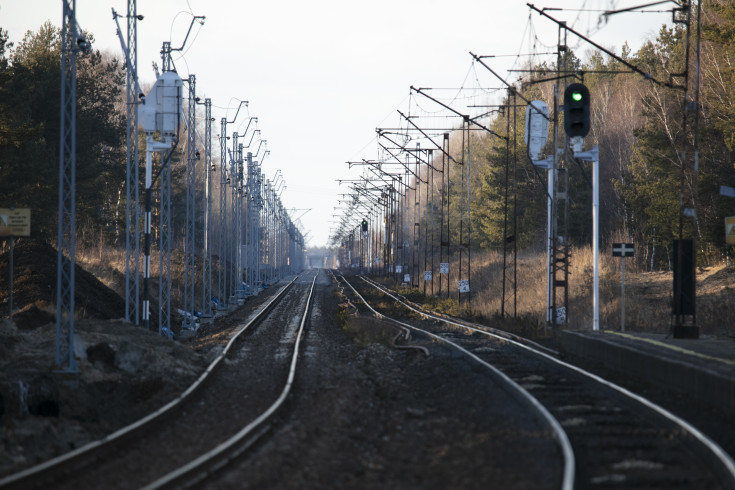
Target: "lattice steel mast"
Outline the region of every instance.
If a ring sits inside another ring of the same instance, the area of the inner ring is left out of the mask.
[[[211,173],[215,170],[212,163],[211,140],[212,137],[211,132],[213,119],[211,113],[211,99],[206,97],[205,102],[205,160],[204,168],[205,178],[205,188],[203,236],[203,267],[202,292],[203,318],[212,318],[212,303],[211,305],[212,291],[211,254],[211,249],[209,246],[209,229],[211,206]]]
[[[59,169],[57,284],[57,308],[56,319],[57,325],[55,361],[58,368],[66,372],[78,372],[74,354],[75,233],[75,191],[76,169],[76,58],[78,52],[88,49],[88,43],[82,34],[75,17],[76,0],[63,0],[62,40],[61,49],[61,79]]]
[[[128,68],[126,72],[126,119],[127,123],[126,134],[126,242],[125,269],[125,320],[131,323],[139,324],[139,304],[140,290],[139,277],[140,243],[139,182],[139,175],[138,120],[137,107],[139,94],[136,80],[137,66],[137,13],[136,0],[128,0],[127,13],[127,58]]]
[[[190,74],[188,79],[189,93],[187,118],[188,124],[186,182],[185,246],[185,270],[184,313],[183,328],[190,329],[195,329],[194,302],[194,278],[195,267],[194,260],[196,248],[195,230],[196,206],[195,208],[196,192],[195,164],[197,159],[196,142],[196,75]]]

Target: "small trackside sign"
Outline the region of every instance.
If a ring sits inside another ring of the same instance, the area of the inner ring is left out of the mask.
[[[631,243],[613,243],[612,252],[612,257],[634,257],[634,245]]]
[[[30,208],[0,208],[0,236],[30,236],[31,230],[31,213]]]
[[[735,215],[730,217],[725,217],[726,240],[726,244],[731,245],[735,245]]]

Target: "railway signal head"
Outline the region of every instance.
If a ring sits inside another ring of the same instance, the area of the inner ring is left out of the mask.
[[[574,83],[567,87],[564,94],[564,126],[566,134],[571,138],[579,137],[584,138],[588,133],[590,129],[590,94],[588,89],[585,85],[578,83]]]
[[[368,231],[368,223],[366,219],[363,219],[361,224],[363,233]]]

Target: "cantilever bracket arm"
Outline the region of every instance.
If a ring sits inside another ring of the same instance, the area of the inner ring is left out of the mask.
[[[233,117],[232,121],[225,121],[229,124],[230,124],[234,123],[237,118],[237,117],[242,106],[245,105],[245,107],[248,107],[249,102],[246,100],[242,100],[244,101],[240,101],[240,103],[234,117]]]
[[[190,34],[192,28],[197,19],[201,20],[200,21],[200,24],[203,25],[206,18],[205,16],[194,16],[191,22],[188,30],[184,40],[182,43],[181,47],[175,49],[171,49],[171,51],[182,51]]]
[[[401,116],[409,123],[415,128],[423,135],[438,149],[452,161],[459,164],[454,158],[439,145],[428,135],[419,127],[412,121],[410,117],[405,115],[399,110],[397,111],[399,114]],[[443,170],[439,170],[430,165],[433,171],[443,172]]]
[[[411,85],[410,89],[424,96],[445,108],[472,124],[503,140],[507,140],[509,138],[507,136],[503,136],[470,118],[469,115],[462,114],[456,110],[440,101],[430,96],[423,91],[425,89],[412,87]]]
[[[260,130],[256,130],[251,133],[251,138],[247,145],[244,146],[244,148],[249,148],[251,145],[253,141],[254,137],[256,133],[260,134]],[[244,134],[243,136],[245,136]]]
[[[644,71],[608,50],[566,25],[566,24],[550,16],[542,9],[537,8],[534,4],[527,3],[527,6],[541,15],[549,19],[555,23],[593,46],[645,78],[660,86],[684,90],[685,87],[676,85],[670,82],[663,82],[654,78],[651,74]]]
[[[259,117],[250,117],[250,118],[246,127],[245,131],[241,134],[238,133],[239,138],[240,137],[244,137],[246,136],[250,126],[253,121],[254,120],[257,124],[258,118]],[[252,141],[252,134],[251,136],[251,143]]]
[[[532,102],[525,98],[521,93],[517,91],[515,87],[510,84],[505,80],[491,68],[478,56],[471,52],[468,53],[473,57],[473,59],[478,62],[489,71],[510,89],[527,104],[530,105]],[[550,120],[548,116],[540,112],[539,112],[545,119]]]
[[[392,152],[386,146],[379,142],[378,144],[387,152],[401,165],[411,174],[420,181],[423,182],[415,173],[411,171],[409,167],[404,163]],[[410,186],[410,184],[406,184],[411,190],[415,190],[415,188]]]
[[[380,135],[390,142],[394,144],[404,152],[411,154],[411,152],[414,150],[406,148],[385,135],[385,133],[380,133]],[[426,181],[421,179],[419,175],[410,170],[406,165],[402,163],[403,167],[408,171],[422,183],[427,183]],[[435,170],[431,165],[426,162],[417,155],[414,156],[420,163],[425,164],[434,170]],[[387,147],[380,145],[387,151],[389,151]],[[396,157],[391,153],[396,159]]]
[[[112,8],[113,19],[115,20],[117,27],[117,34],[119,38],[122,49],[125,56],[126,66],[132,75],[132,80],[134,81],[135,85],[136,92],[138,93],[141,100],[144,98],[144,93],[141,88],[139,84],[137,72],[134,68],[130,59],[129,50],[122,36],[122,32],[119,23],[118,18],[122,16],[116,12],[114,8]]]

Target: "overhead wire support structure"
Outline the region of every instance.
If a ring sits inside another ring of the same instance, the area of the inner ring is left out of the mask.
[[[257,160],[261,148],[265,141],[261,139],[256,153],[248,152],[245,159],[242,158],[242,146],[240,151],[239,177],[242,183],[242,194],[245,202],[238,207],[240,215],[244,210],[246,224],[244,228],[245,236],[242,236],[243,226],[238,227],[238,249],[242,250],[241,243],[245,246],[245,280],[243,289],[243,267],[241,255],[236,270],[239,278],[238,282],[241,299],[246,295],[258,295],[259,288],[262,284],[261,273],[261,232],[262,212],[265,205],[263,197],[264,180],[261,172],[261,168]],[[252,136],[247,148],[252,144]]]
[[[434,165],[433,154],[431,148],[430,150],[427,164],[427,205],[431,211],[431,269],[426,268],[426,259],[428,235],[429,229],[425,230],[426,236],[425,240],[424,293],[426,295],[426,275],[430,276],[431,290],[432,297],[434,293],[435,272],[434,261],[434,193],[429,190],[434,188],[434,173],[438,171],[441,175],[441,185],[440,192],[441,196],[440,217],[440,254],[439,287],[439,296],[441,296],[442,286],[442,276],[449,274],[449,263],[444,261],[445,254],[449,261],[450,247],[448,209],[448,198],[446,194],[448,185],[445,187],[445,177],[448,183],[449,172],[444,170],[450,161],[459,164],[449,152],[449,133],[443,133],[443,141],[442,145],[437,144],[434,139],[415,123],[412,117],[404,114],[399,109],[398,114],[409,124],[418,131],[434,146],[442,153],[442,167],[438,170]],[[444,231],[444,224],[445,212],[447,217],[447,233],[445,238]],[[447,210],[445,211],[444,203],[447,203]],[[428,204],[429,197],[432,205]]]
[[[128,80],[138,94],[133,118],[135,119],[135,135],[138,130],[138,120],[148,127],[146,149],[146,177],[145,208],[143,228],[144,234],[144,248],[142,309],[139,300],[139,288],[133,285],[138,281],[139,245],[140,238],[139,229],[139,218],[134,216],[131,212],[126,213],[127,226],[126,231],[126,288],[131,294],[135,288],[135,297],[127,299],[126,312],[137,311],[146,328],[149,328],[149,318],[150,240],[151,208],[150,184],[152,179],[151,170],[152,161],[148,158],[153,146],[160,144],[148,137],[155,129],[156,107],[147,113],[141,104],[145,104],[145,97],[139,85],[137,73],[137,68],[133,62],[134,58],[123,38],[118,19],[122,16],[112,9],[113,20],[117,23],[117,33],[126,61]],[[135,206],[135,215],[138,214],[139,202],[138,181],[139,183],[137,156],[134,158],[134,171],[130,172],[133,164],[130,158],[137,150],[131,152],[128,145],[127,187],[128,211],[131,206]],[[135,240],[135,259],[134,272],[128,267],[133,259],[130,253],[131,246],[130,239]],[[126,317],[127,320],[138,324],[138,313]],[[148,114],[150,119],[140,118],[138,112],[142,109],[144,115]],[[134,20],[142,20],[142,16],[136,16]],[[131,201],[134,188],[135,202]],[[132,15],[129,10],[128,19],[129,23]],[[137,135],[134,144],[137,149]],[[128,114],[128,124],[132,120]],[[154,99],[150,104],[156,104]],[[133,107],[129,104],[128,109]],[[134,274],[133,278],[129,277]]]
[[[137,21],[143,18],[137,14],[136,0],[127,0],[127,48],[124,48],[128,66],[126,73],[126,244],[125,267],[125,320],[138,326],[140,313],[139,305],[140,295],[139,269],[140,265],[140,240],[141,222],[139,209],[139,154],[138,137],[139,131],[137,106],[140,102],[139,95],[143,95],[138,86],[137,75]],[[117,17],[113,8],[113,16],[117,21]]]
[[[517,312],[517,242],[516,189],[515,185],[516,179],[515,175],[517,158],[515,150],[516,146],[515,140],[516,134],[516,97],[520,98],[529,106],[534,104],[524,97],[513,85],[509,83],[482,60],[487,56],[479,56],[470,52],[473,59],[489,71],[507,87],[508,93],[506,120],[507,129],[504,210],[503,265],[503,276],[501,306],[501,317],[505,317],[506,297],[506,283],[511,282],[513,291],[512,298],[513,317]],[[510,173],[509,169],[510,155],[509,147],[510,141],[510,110],[513,110],[513,149],[513,171],[512,178],[513,196],[512,200],[513,204],[512,234],[508,236],[509,185]],[[512,279],[509,279],[507,272],[507,258],[509,245],[511,248]],[[549,200],[549,211],[550,215],[553,208],[552,190],[544,188]],[[543,185],[543,180],[540,175],[537,164],[529,158],[538,180]],[[552,183],[555,169],[550,168],[548,181]],[[537,114],[549,121],[549,117],[541,111],[533,111]],[[552,297],[549,293],[549,310],[556,307],[551,305]],[[549,291],[552,286],[552,279],[549,279]],[[510,102],[511,96],[515,102]],[[549,247],[554,247],[550,243]]]
[[[459,245],[458,297],[460,303],[465,292],[468,307],[471,303],[471,233],[471,186],[470,179],[471,153],[470,149],[471,145],[470,126],[474,125],[503,140],[507,140],[509,136],[503,136],[481,124],[467,114],[463,114],[437,99],[427,94],[425,89],[410,86],[411,90],[428,98],[463,119],[462,134],[462,161],[461,166],[460,207],[461,211],[460,216]],[[463,250],[467,252],[466,271],[465,272],[463,260]]]
[[[229,288],[226,290],[227,302],[230,308],[235,308],[238,304],[236,296],[236,292],[239,287],[240,281],[236,280],[237,257],[239,253],[238,247],[241,242],[241,227],[239,224],[241,220],[241,216],[238,211],[241,206],[239,195],[242,177],[242,173],[238,171],[238,163],[241,167],[241,162],[238,162],[238,156],[235,150],[228,148],[227,153],[228,157],[227,161],[229,165],[228,169],[229,199],[230,197],[229,213],[229,217],[225,226],[229,229],[228,246],[228,253],[226,257],[226,274],[228,277]],[[233,148],[237,148],[238,144],[238,135],[235,131],[232,136],[232,144]]]
[[[189,330],[196,330],[196,321],[194,303],[194,288],[195,266],[194,259],[196,252],[195,226],[196,212],[196,180],[195,173],[197,156],[195,132],[196,122],[196,78],[194,74],[190,74],[188,80],[189,93],[188,98],[187,127],[186,192],[185,235],[185,264],[184,317],[182,327]]]
[[[547,214],[547,323],[553,327],[567,322],[569,261],[570,253],[568,235],[568,175],[565,167],[560,166],[559,156],[564,150],[564,145],[558,146],[558,87],[554,85],[554,103],[553,120],[541,111],[536,110],[532,111],[554,124],[554,150],[551,159],[535,161],[528,155],[540,184],[545,185],[539,171],[539,167],[546,168],[548,177],[544,190],[547,196],[548,209]],[[566,79],[568,75],[558,75],[567,72],[561,68],[562,53],[566,52],[566,23],[559,23],[556,76],[542,81]],[[511,90],[514,96],[519,97],[531,107],[534,103],[527,99],[483,61],[486,56],[480,56],[470,53],[474,60],[482,65]],[[559,200],[564,202],[563,213],[559,215]],[[505,251],[504,254],[504,283],[503,296],[505,296]],[[562,306],[558,305],[559,297],[563,298]],[[560,39],[564,31],[564,42]],[[561,225],[561,236],[557,231]],[[561,295],[556,289],[561,288]]]
[[[661,81],[655,78],[649,73],[644,71],[635,65],[624,59],[593,41],[587,37],[572,28],[567,26],[566,22],[558,20],[546,13],[544,9],[539,9],[533,4],[527,3],[528,7],[557,24],[560,28],[573,34],[596,48],[635,72],[641,75],[646,79],[658,85],[670,88],[681,89],[685,89],[684,87],[673,83],[672,81],[666,82]],[[682,76],[673,74],[670,77]],[[687,2],[690,0],[684,0]]]
[[[75,274],[75,201],[76,167],[76,62],[78,53],[89,49],[88,41],[83,37],[81,29],[76,20],[76,0],[63,0],[63,9],[61,51],[61,80],[59,170],[57,274],[57,300],[55,362],[57,368],[63,372],[76,373],[78,369],[74,355],[74,310]]]
[[[438,171],[441,175],[440,196],[440,214],[439,253],[440,265],[439,274],[435,274],[434,253],[434,206],[433,201],[435,193],[427,191],[427,199],[431,199],[431,204],[429,208],[431,212],[431,269],[424,268],[424,273],[430,272],[431,278],[431,294],[434,295],[434,283],[438,277],[439,296],[442,296],[442,278],[449,275],[449,263],[450,251],[451,242],[449,232],[448,205],[449,201],[448,190],[448,181],[449,177],[448,166],[450,161],[460,164],[449,152],[449,135],[446,128],[435,128],[431,129],[445,131],[438,136],[442,136],[442,146],[435,142],[432,136],[426,133],[427,129],[422,129],[413,121],[413,117],[405,115],[399,109],[398,113],[412,128],[405,128],[406,131],[415,130],[421,133],[442,154],[441,169],[436,168],[431,150],[429,156],[430,163],[427,163],[429,170],[427,179],[432,182],[426,186],[430,189],[434,189],[434,173]],[[383,128],[384,133],[389,129]],[[423,284],[425,290],[426,279]],[[476,130],[484,130],[482,127]],[[424,231],[428,234],[429,230]]]
[[[680,154],[679,229],[679,238],[675,245],[675,263],[674,298],[672,312],[672,331],[675,337],[698,337],[698,328],[696,324],[696,287],[693,251],[690,258],[685,260],[685,246],[695,251],[694,240],[695,233],[690,239],[684,240],[684,217],[696,219],[696,185],[690,194],[691,207],[687,207],[685,203],[686,175],[686,150],[690,144],[686,136],[682,141],[682,150]],[[699,33],[701,6],[701,0],[697,4],[697,40],[694,102],[689,102],[689,66],[692,8],[692,0],[682,0],[676,3],[677,7],[671,9],[673,23],[686,25],[685,42],[685,59],[682,73],[670,73],[668,82],[662,81],[596,43],[568,26],[532,4],[527,3],[528,7],[557,24],[565,33],[570,32],[656,85],[683,91],[683,126],[682,134],[686,135],[688,112],[695,112],[694,122],[693,165],[693,181],[697,181],[698,166],[699,68]],[[633,9],[622,9],[604,12],[604,16],[630,11]],[[685,275],[689,276],[687,285],[688,293],[684,293],[685,286],[683,282]],[[665,2],[655,2],[633,8],[641,8]],[[674,79],[683,79],[683,84],[675,84]],[[691,317],[691,323],[687,324],[687,317]],[[686,261],[689,271],[684,270]]]
[[[204,143],[205,159],[204,164],[205,186],[203,236],[203,256],[202,299],[202,313],[200,317],[200,322],[209,322],[213,318],[212,303],[212,287],[211,248],[209,242],[210,237],[209,230],[211,223],[211,198],[212,174],[215,168],[212,162],[212,150],[211,145],[213,120],[211,111],[212,103],[210,98],[206,98],[204,102],[205,108],[205,134]]]
[[[159,331],[161,335],[173,336],[171,320],[171,215],[171,169],[167,162],[170,158],[172,151],[169,151],[167,156],[161,168],[160,209],[159,231],[160,235],[159,256],[160,260],[159,301]],[[205,16],[194,16],[180,48],[172,48],[169,41],[163,42],[161,54],[162,58],[162,73],[176,72],[172,58],[172,52],[183,51],[194,24],[198,20],[203,25]],[[188,299],[193,298],[193,290],[191,294],[185,289],[185,295]],[[187,141],[193,140],[193,128],[187,128],[191,133]],[[188,178],[189,159],[187,154],[187,176]],[[187,199],[189,183],[187,178]],[[191,237],[193,241],[193,230],[186,230],[192,232]],[[187,215],[190,210],[187,203]],[[181,103],[177,106],[181,111]],[[190,314],[186,311],[185,318]],[[194,100],[189,103],[194,105]]]
[[[227,201],[228,193],[227,185],[235,185],[235,179],[228,167],[227,125],[235,122],[240,111],[243,106],[248,107],[248,101],[242,100],[239,104],[234,116],[230,122],[226,117],[221,118],[220,135],[220,185],[219,220],[218,224],[219,234],[218,244],[219,248],[218,255],[219,259],[218,276],[218,295],[217,310],[227,311],[230,307],[230,290],[232,286],[229,276],[230,268],[227,263],[230,256],[233,229],[228,221],[228,205]],[[248,123],[248,127],[253,120],[257,121],[257,117],[251,117]]]
[[[158,333],[172,338],[170,302],[171,298],[170,250],[171,216],[171,174],[169,160],[178,143],[178,132],[181,115],[182,94],[182,81],[174,69],[170,54],[174,51],[181,51],[186,44],[186,38],[180,48],[172,49],[169,41],[165,41],[161,51],[163,72],[159,75],[152,91],[154,97],[146,97],[146,103],[139,108],[143,113],[143,123],[146,134],[146,150],[145,209],[144,230],[145,240],[143,310],[143,323],[146,328],[150,330],[150,267],[152,204],[152,185],[160,176],[159,251],[159,316]],[[153,152],[161,152],[161,165],[157,173],[153,175]],[[205,17],[195,15],[187,33],[187,38],[195,21],[199,19],[202,24]],[[154,140],[153,133],[161,131],[161,141]]]

